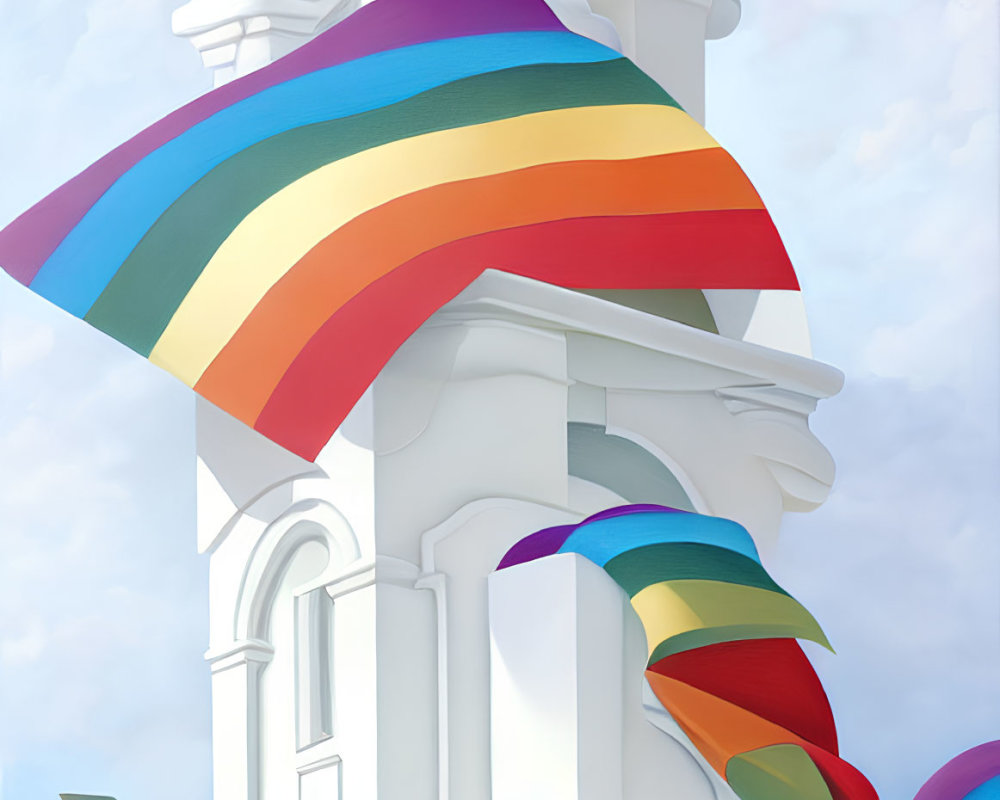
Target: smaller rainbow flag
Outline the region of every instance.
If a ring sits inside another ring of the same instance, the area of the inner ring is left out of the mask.
[[[748,531],[735,522],[655,505],[628,505],[601,512],[576,525],[549,528],[530,535],[513,546],[498,565],[499,570],[557,553],[578,553],[602,568],[625,590],[646,631],[649,654],[646,677],[656,696],[712,767],[743,800],[878,800],[875,790],[860,772],[839,757],[835,724],[826,694],[815,672],[795,638],[807,639],[830,647],[816,620],[767,574]]]

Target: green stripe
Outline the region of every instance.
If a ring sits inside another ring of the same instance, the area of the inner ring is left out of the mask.
[[[717,334],[718,330],[716,322],[703,292],[696,289],[575,289],[580,293],[600,298],[621,305]],[[635,502],[650,502],[644,500]]]
[[[785,591],[773,581],[762,566],[750,558],[725,548],[697,543],[658,543],[627,551],[607,562],[604,568],[631,597],[651,584],[680,579],[704,579],[755,587],[786,595]]]
[[[161,216],[133,251],[84,319],[143,355],[148,355],[176,310],[221,243],[252,210],[296,179],[338,159],[407,137],[554,109],[624,104],[678,105],[653,81],[625,59],[597,63],[519,67],[459,80],[393,105],[351,117],[305,126],[267,139],[235,155],[199,180]]]
[[[832,800],[830,789],[813,760],[801,746],[790,744],[780,744],[757,749],[735,756],[728,761],[726,768],[726,780],[742,800]]]
[[[770,624],[736,624],[689,631],[669,638],[658,644],[646,663],[651,666],[663,659],[678,653],[725,642],[777,638],[794,638],[814,641],[832,650],[821,630],[816,626],[789,621]]]

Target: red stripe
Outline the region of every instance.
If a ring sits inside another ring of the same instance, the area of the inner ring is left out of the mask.
[[[494,232],[452,242],[418,256],[366,287],[333,315],[303,348],[272,394],[254,427],[266,436],[308,459],[313,460],[393,353],[429,316],[473,281],[484,269],[495,268],[558,285],[580,288],[651,289],[686,288],[799,289],[794,272],[768,213],[760,209],[563,220]]]
[[[726,642],[682,652],[665,658],[647,668],[653,671],[685,683],[743,708],[784,728],[834,754],[838,753],[836,727],[827,696],[813,667],[794,638]]]
[[[806,741],[802,746],[814,762],[826,782],[834,800],[879,800],[877,792],[863,774],[850,764],[837,756]]]

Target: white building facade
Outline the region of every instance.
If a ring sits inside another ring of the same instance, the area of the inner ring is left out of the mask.
[[[841,373],[810,359],[804,313],[798,292],[721,290],[648,297],[641,309],[609,293],[583,293],[489,270],[421,327],[398,351],[313,464],[296,457],[204,401],[198,400],[198,548],[209,556],[215,800],[542,800],[696,800],[736,796],[693,749],[644,684],[645,640],[625,595],[602,570],[573,554],[494,572],[508,547],[538,528],[574,522],[609,506],[648,501],[732,519],[746,526],[764,552],[774,543],[784,511],[807,511],[823,502],[833,481],[834,463],[807,426],[817,402],[840,390]],[[621,49],[699,119],[704,117],[704,40],[727,35],[739,21],[739,0],[590,0],[549,0],[568,27]],[[191,39],[220,83],[270,62],[358,9],[353,0],[193,0],[174,13],[175,32]],[[716,331],[699,329],[697,319],[708,315]]]

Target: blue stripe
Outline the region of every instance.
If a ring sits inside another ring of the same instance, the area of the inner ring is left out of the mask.
[[[729,520],[692,514],[648,512],[625,515],[580,525],[568,538],[558,552],[577,552],[602,567],[613,558],[625,552],[651,544],[689,542],[723,547],[746,556],[760,564],[760,558],[751,536],[741,525]]]
[[[1000,800],[1000,775],[988,780],[972,791],[965,796],[964,800]]]
[[[117,180],[58,246],[31,283],[31,289],[82,319],[139,241],[167,208],[196,182],[224,160],[262,140],[297,127],[374,110],[447,83],[484,73],[533,64],[556,63],[593,63],[620,58],[620,53],[569,32],[525,32],[482,35],[432,42],[379,53],[302,76],[270,88],[214,114],[145,157]]]

